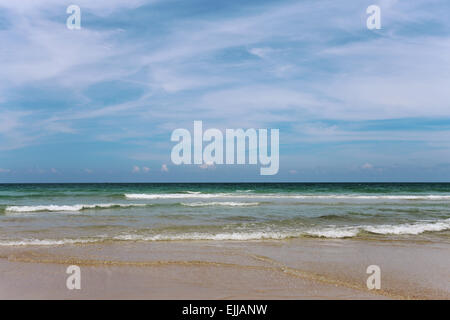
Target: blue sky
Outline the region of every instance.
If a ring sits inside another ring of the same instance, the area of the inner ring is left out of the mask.
[[[0,1],[0,182],[207,181],[450,181],[450,2],[445,0],[345,0],[252,1],[216,0],[107,0],[40,0]],[[201,167],[172,165],[170,158],[172,131],[177,128],[192,129],[194,120],[202,120],[204,128],[280,128],[280,170],[276,176],[259,176],[259,165]],[[381,7],[382,30],[366,29],[366,8],[372,3]],[[81,30],[68,30],[66,8],[71,4],[80,5],[82,15]]]

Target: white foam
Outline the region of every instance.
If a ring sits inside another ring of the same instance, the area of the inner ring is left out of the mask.
[[[195,232],[191,233],[175,234],[140,235],[132,234],[122,235],[114,237],[115,240],[134,241],[162,241],[193,240],[263,240],[268,239],[278,240],[301,237],[306,235],[311,236],[335,239],[356,237],[361,231],[365,230],[374,233],[383,234],[406,235],[416,235],[425,232],[442,231],[450,229],[450,219],[442,221],[412,224],[389,225],[369,226],[347,226],[343,227],[333,226],[318,228],[299,230],[269,231],[233,232],[221,233],[201,233]]]
[[[447,220],[431,221],[412,223],[408,223],[396,225],[372,225],[348,227],[327,227],[320,229],[315,229],[304,232],[309,235],[328,238],[340,238],[353,237],[357,236],[360,231],[366,231],[377,234],[388,235],[417,235],[426,232],[436,232],[450,230],[450,219],[445,219]]]
[[[201,193],[189,193],[187,194],[125,194],[125,197],[129,199],[167,199],[200,198],[235,198],[276,199],[329,199],[352,200],[450,200],[450,195],[354,195],[350,194],[342,195],[333,194],[323,195],[308,195],[276,194],[250,194],[216,193],[205,194]]]
[[[213,233],[195,233],[175,234],[171,235],[165,234],[160,234],[151,236],[139,235],[121,235],[113,238],[117,240],[132,241],[166,241],[189,240],[257,240],[272,239],[279,240],[293,237],[297,237],[302,234],[298,232],[294,233],[278,232],[267,232],[262,231],[258,232],[236,232],[212,234]]]
[[[241,241],[250,240],[280,240],[292,238],[296,238],[307,235],[310,236],[335,239],[356,237],[363,230],[378,234],[389,235],[417,235],[426,232],[436,232],[450,230],[450,219],[440,221],[393,225],[361,226],[348,226],[342,227],[334,226],[297,230],[263,231],[265,230],[242,232],[203,233],[195,232],[191,232],[176,234],[157,234],[153,235],[125,234],[111,237],[105,236],[98,236],[88,239],[46,239],[42,240],[38,239],[27,239],[10,241],[4,240],[0,241],[0,246],[46,246],[72,244],[78,244],[98,242],[108,239],[124,241],[173,241],[206,240],[220,241],[231,240]]]
[[[360,230],[358,228],[354,227],[345,227],[341,228],[329,228],[310,230],[305,232],[307,235],[319,237],[330,238],[349,238],[357,236]]]
[[[259,205],[259,202],[192,202],[190,203],[181,203],[182,205],[187,206],[193,207],[212,206],[255,206]]]
[[[417,235],[426,232],[436,232],[448,230],[450,229],[450,219],[434,222],[424,222],[411,224],[389,225],[367,226],[363,229],[372,233],[390,235],[388,234],[397,235]]]
[[[75,212],[80,211],[86,209],[105,208],[120,207],[126,207],[145,206],[145,204],[120,204],[109,203],[105,204],[87,204],[65,205],[48,205],[26,206],[10,206],[6,207],[5,211],[8,212],[55,212],[53,211]]]
[[[29,246],[27,245],[34,246],[50,246],[57,245],[72,244],[76,244],[91,243],[100,241],[100,239],[95,240],[93,239],[66,239],[54,240],[46,239],[42,240],[36,239],[22,239],[24,240],[10,241],[0,241],[0,246]]]
[[[213,198],[224,197],[228,194],[206,194],[194,193],[190,193],[188,194],[125,194],[125,197],[129,199],[168,199],[199,198]]]

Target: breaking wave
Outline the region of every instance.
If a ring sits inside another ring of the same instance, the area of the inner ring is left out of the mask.
[[[267,194],[249,194],[217,193],[200,193],[191,192],[184,194],[178,194],[174,193],[164,194],[124,194],[125,198],[130,199],[172,199],[195,198],[249,198],[262,199],[266,198],[279,199],[338,199],[345,200],[345,199],[352,200],[352,199],[359,200],[405,200],[450,200],[450,195],[353,195],[349,194],[343,195],[338,194],[316,195],[311,195]]]
[[[42,239],[44,240],[36,239],[22,239],[24,240],[8,241],[0,241],[0,246],[30,246],[28,245],[35,246],[52,246],[56,245],[75,244],[81,244],[92,243],[102,241],[99,239],[61,239],[57,240],[53,239]]]
[[[448,230],[450,229],[450,219],[446,219],[446,220],[434,222],[426,222],[410,224],[390,225],[367,226],[363,229],[366,231],[377,234],[392,235],[416,235],[421,234],[425,232],[436,232]]]
[[[47,205],[25,206],[9,206],[5,208],[5,212],[15,212],[19,213],[24,212],[75,212],[87,209],[97,209],[118,208],[137,207],[148,206],[148,204],[117,204],[109,203],[107,204],[87,204],[65,205]]]
[[[242,241],[249,240],[280,240],[292,238],[307,237],[312,237],[336,239],[343,238],[352,238],[357,237],[360,232],[365,231],[376,234],[391,235],[415,235],[427,232],[436,232],[450,230],[450,219],[440,221],[411,224],[389,225],[368,226],[328,227],[302,230],[280,231],[260,231],[208,233],[209,232],[188,232],[176,234],[165,234],[163,233],[152,235],[128,234],[118,235],[110,237],[100,236],[89,239],[46,239],[42,240],[38,239],[27,239],[12,241],[0,241],[0,246],[23,246],[27,245],[38,246],[46,246],[70,244],[81,244],[99,242],[107,240],[132,241],[172,241],[205,240],[221,241],[230,240]]]

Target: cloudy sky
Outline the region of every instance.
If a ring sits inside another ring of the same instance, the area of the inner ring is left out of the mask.
[[[70,0],[0,0],[0,182],[183,181],[450,181],[450,2],[446,0],[244,0]],[[172,131],[177,128],[193,129],[193,120],[202,120],[204,128],[280,128],[280,169],[276,176],[259,176],[259,165],[216,166],[175,166],[170,159]],[[67,7],[76,3],[81,9],[81,30],[70,30],[66,27]],[[381,8],[381,30],[368,30],[366,8],[374,3]]]

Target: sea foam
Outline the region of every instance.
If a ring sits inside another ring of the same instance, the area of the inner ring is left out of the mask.
[[[47,205],[25,206],[10,206],[6,207],[5,211],[8,212],[55,212],[53,211],[60,212],[62,211],[67,212],[75,212],[87,209],[101,209],[119,207],[125,208],[130,207],[146,206],[146,204],[120,204],[108,203],[106,204],[86,204],[64,205]]]
[[[243,198],[266,199],[268,198],[273,199],[328,199],[351,200],[450,200],[450,195],[359,195],[345,194],[307,195],[275,194],[258,194],[226,193],[189,193],[185,194],[171,193],[166,194],[124,194],[125,198],[132,199],[172,199],[195,198]]]
[[[372,233],[390,235],[388,234],[397,235],[416,235],[421,234],[425,232],[436,232],[448,230],[450,229],[450,219],[434,222],[423,222],[407,224],[391,225],[365,226],[364,230]]]
[[[308,228],[301,230],[281,230],[265,231],[257,230],[253,231],[223,232],[216,233],[200,232],[168,233],[151,234],[147,235],[143,234],[126,234],[111,236],[98,236],[87,239],[28,239],[5,241],[7,240],[0,241],[0,246],[46,246],[72,244],[80,244],[100,242],[105,240],[132,241],[178,241],[201,240],[224,241],[228,240],[232,241],[261,240],[280,240],[305,236],[334,239],[356,237],[362,231],[366,231],[377,234],[390,235],[417,235],[426,232],[436,232],[450,230],[450,219],[440,221],[393,225],[355,226],[346,226],[342,227],[334,226],[330,226],[319,228]]]
[[[102,241],[99,239],[61,239],[57,240],[53,239],[24,239],[22,240],[0,241],[0,246],[49,246],[69,244],[81,244],[92,243]]]

